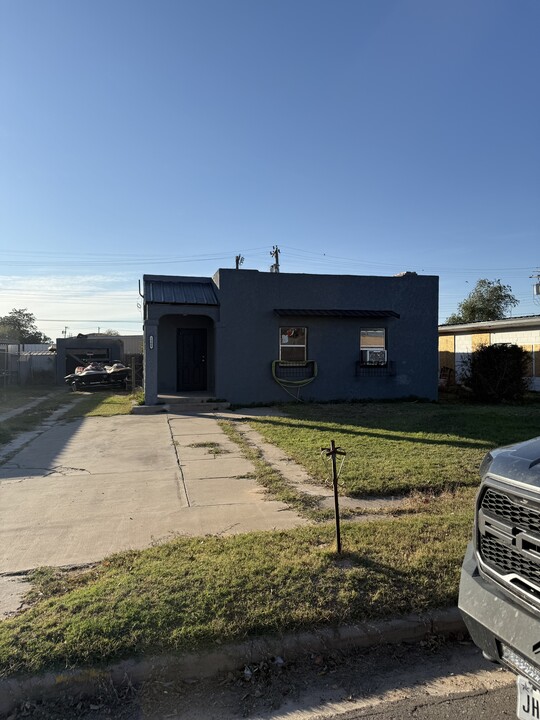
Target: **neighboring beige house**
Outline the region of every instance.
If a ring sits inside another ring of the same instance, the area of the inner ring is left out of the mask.
[[[519,345],[529,352],[531,360],[530,367],[531,390],[540,391],[540,315],[509,318],[496,321],[469,323],[453,325],[440,325],[438,329],[439,335],[439,366],[443,375],[448,367],[458,381],[462,372],[463,364],[471,353],[482,345],[502,343],[510,343]]]

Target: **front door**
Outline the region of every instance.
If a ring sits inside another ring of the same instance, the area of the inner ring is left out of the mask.
[[[178,329],[177,340],[177,391],[203,391],[207,389],[207,329]]]

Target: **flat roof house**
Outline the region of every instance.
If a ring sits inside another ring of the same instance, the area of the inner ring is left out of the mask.
[[[439,347],[440,367],[450,370],[458,381],[460,380],[466,363],[472,353],[482,345],[505,343],[518,344],[530,353],[530,389],[534,391],[540,391],[540,314],[539,315],[521,316],[499,320],[439,326]]]
[[[385,399],[415,396],[433,400],[437,398],[438,365],[437,346],[438,277],[410,273],[389,277],[272,273],[249,270],[219,269],[213,278],[144,275],[144,327],[145,401],[147,405],[157,404],[160,394],[183,394],[198,393],[240,404],[288,401],[294,398],[317,401],[361,399]]]

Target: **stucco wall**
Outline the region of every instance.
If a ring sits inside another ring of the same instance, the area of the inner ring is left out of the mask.
[[[412,395],[433,399],[437,398],[437,338],[438,278],[429,276],[373,277],[259,273],[247,270],[220,270],[214,277],[220,304],[220,320],[215,327],[216,345],[215,394],[236,403],[288,400],[288,394],[272,379],[271,362],[279,357],[279,327],[299,325],[308,328],[308,358],[318,363],[318,377],[300,393],[305,400],[408,397]],[[396,373],[393,377],[356,377],[355,365],[359,357],[360,328],[387,327],[388,359],[395,363]],[[369,319],[355,318],[276,317],[274,308],[293,308],[391,310],[400,314],[400,318]]]

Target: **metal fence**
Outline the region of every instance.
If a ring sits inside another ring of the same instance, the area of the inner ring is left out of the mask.
[[[0,343],[0,384],[4,387],[11,385],[42,384],[55,384],[56,354],[43,349],[28,351],[25,345],[14,343],[5,343]]]

